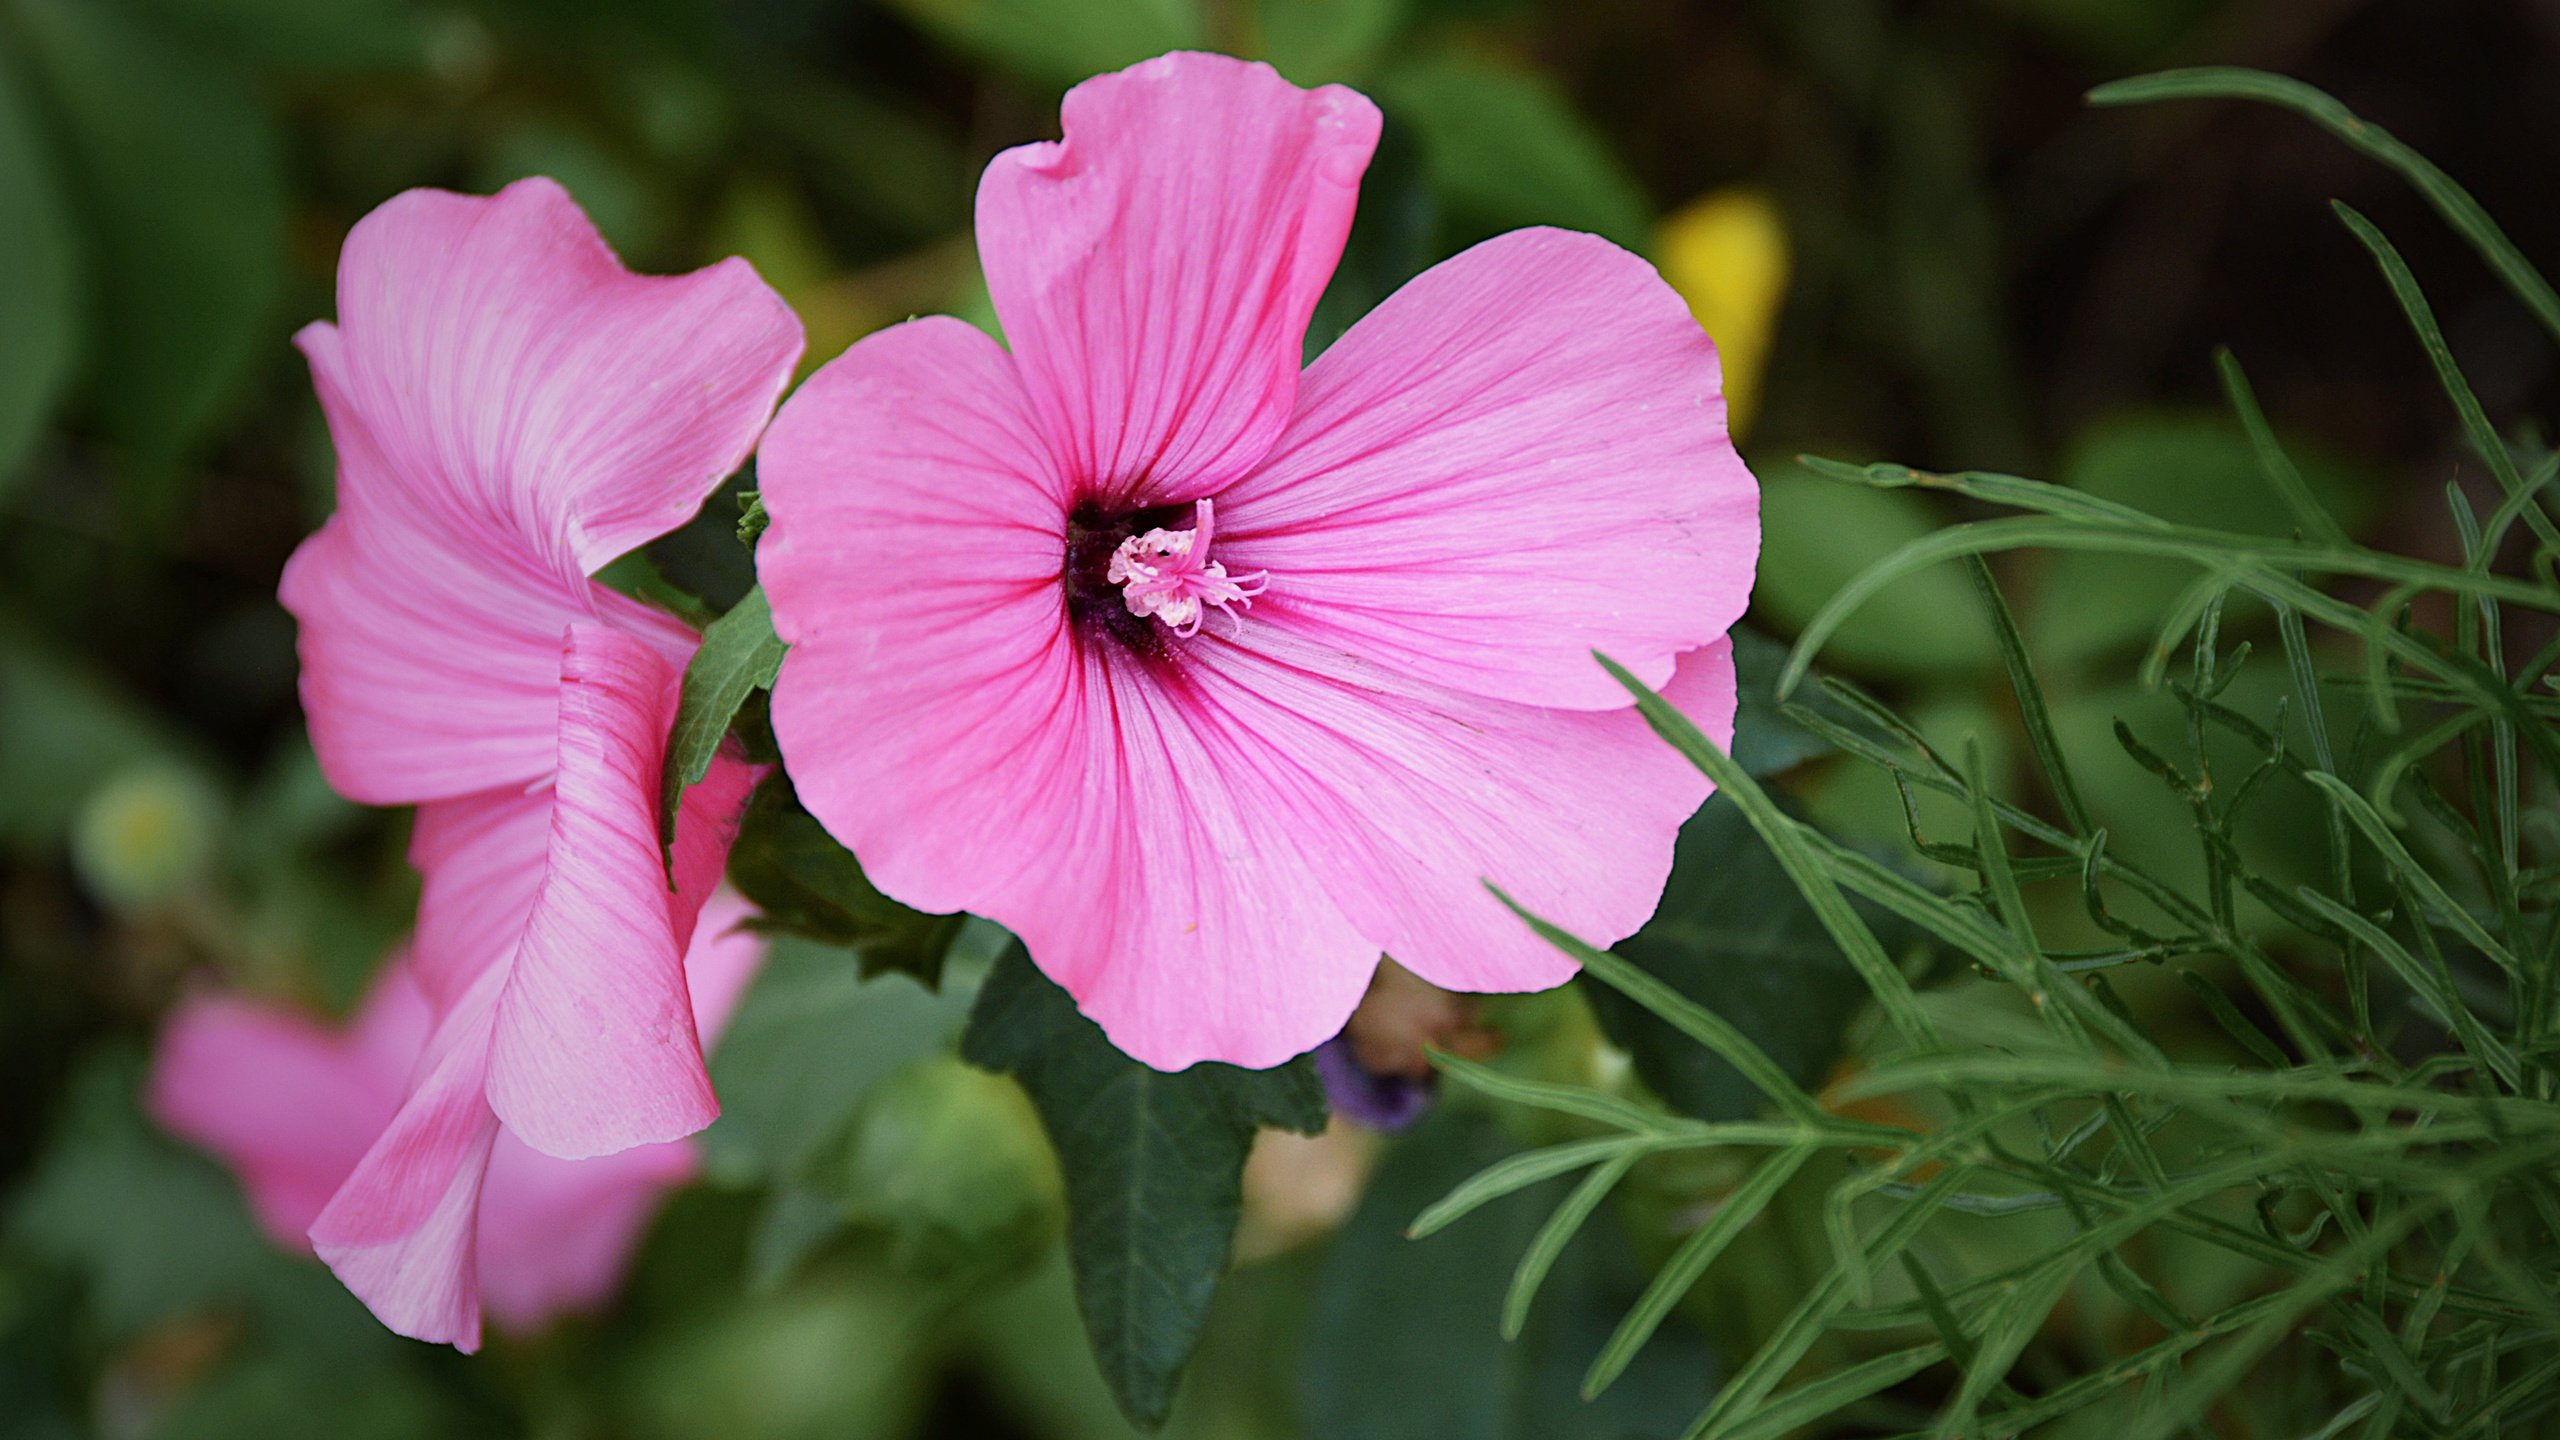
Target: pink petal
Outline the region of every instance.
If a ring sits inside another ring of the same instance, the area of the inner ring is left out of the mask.
[[[801,800],[867,863],[935,805],[938,775],[1003,769],[1019,758],[1037,787],[1043,756],[1025,749],[1066,687],[1061,561],[1066,498],[1046,472],[1041,439],[1004,350],[961,321],[932,317],[870,336],[811,377],[781,410],[759,453],[759,484],[771,521],[757,554],[777,633],[791,644],[773,696],[772,719]],[[918,866],[896,898],[930,909],[959,909],[969,878],[1006,851],[1001,810],[954,816],[954,829],[984,842],[943,875]],[[941,757],[924,772],[905,768],[912,756]]]
[[[976,231],[992,297],[1057,464],[1092,494],[1170,502],[1215,492],[1254,463],[1279,434],[1292,406],[1307,321],[1338,260],[1380,122],[1373,104],[1338,85],[1303,92],[1266,66],[1213,55],[1176,53],[1082,83],[1064,98],[1063,141],[1022,146],[998,156],[981,180]]]
[[[369,1003],[357,1039],[330,1031],[301,1013],[209,992],[188,998],[168,1021],[159,1041],[146,1098],[147,1108],[163,1129],[218,1156],[235,1173],[261,1226],[284,1248],[309,1250],[305,1232],[401,1104],[405,1068],[416,1056],[428,1018],[413,985],[385,985]],[[383,1044],[406,1041],[406,1054],[374,1056],[367,1034]]]
[[[422,805],[417,812],[408,858],[422,878],[418,923],[411,954],[417,981],[439,1013],[449,1011],[483,978],[512,964],[545,880],[552,827],[552,792],[548,787],[531,793],[492,792]]]
[[[420,1062],[420,1078],[397,1113],[308,1231],[316,1253],[386,1326],[401,1334],[471,1350],[478,1346],[480,1322],[476,1257],[480,1194],[498,1124],[482,1093],[496,983],[481,983],[442,1021]]]
[[[1419,276],[1345,334],[1308,370],[1290,427],[1258,470],[1218,496],[1218,557],[1233,572],[1270,572],[1252,619],[1439,685],[1533,705],[1612,710],[1627,694],[1590,659],[1598,649],[1659,687],[1679,655],[1723,635],[1747,604],[1758,549],[1757,488],[1727,438],[1715,351],[1678,296],[1639,258],[1590,235],[1527,229],[1489,241]]]
[[[548,180],[527,180],[490,199],[412,190],[377,209],[350,233],[340,267],[340,325],[312,325],[301,336],[340,456],[339,513],[288,565],[282,597],[302,625],[304,703],[325,772],[343,793],[373,803],[407,803],[538,782],[550,758],[558,637],[567,624],[600,617],[653,640],[670,657],[689,652],[682,627],[586,580],[602,564],[681,524],[744,458],[791,372],[802,342],[796,318],[738,259],[682,277],[638,277],[623,270],[567,195]]]
[[[706,1046],[715,1045],[764,959],[768,946],[765,936],[746,926],[757,914],[754,906],[735,890],[721,886],[703,906],[686,955],[686,976],[697,1028]]]
[[[1107,985],[1111,998],[1086,1004],[1134,1054],[1169,1068],[1206,1055],[1270,1064],[1292,1053],[1263,1043],[1275,1014],[1336,1027],[1358,998],[1377,955],[1330,906],[1284,835],[1214,802],[1221,781],[1184,737],[1186,718],[1118,653],[1085,652],[1068,633],[1059,584],[1061,499],[1042,479],[1040,443],[1003,352],[959,322],[927,319],[873,336],[815,375],[783,409],[760,452],[759,475],[771,521],[758,561],[780,634],[793,642],[774,695],[773,720],[802,801],[857,854],[884,893],[927,910],[972,909],[1015,927],[1044,966],[1078,992]],[[1100,957],[1124,950],[1144,957],[1114,971]],[[1186,809],[1183,788],[1201,787],[1204,803]],[[1244,872],[1267,876],[1265,885],[1232,884]]]
[[[1573,711],[1524,706],[1410,681],[1273,628],[1246,630],[1242,644],[1197,648],[1195,710],[1216,717],[1222,774],[1253,776],[1265,821],[1300,835],[1318,882],[1371,944],[1432,983],[1464,992],[1536,991],[1563,982],[1577,968],[1484,888],[1495,885],[1532,912],[1601,947],[1632,935],[1654,912],[1668,876],[1676,834],[1713,788],[1632,710]],[[1664,694],[1719,744],[1730,746],[1736,697],[1729,641],[1722,638],[1682,657]],[[1303,1034],[1301,1048],[1328,1037]]]
[[[487,198],[413,189],[376,208],[346,238],[337,283],[348,403],[369,425],[392,474],[354,477],[342,507],[408,530],[435,527],[535,558],[564,579],[582,576],[682,524],[745,458],[791,375],[803,342],[797,318],[745,261],[733,258],[681,277],[634,276],[622,267],[571,198],[555,182],[535,177]]]
[[[689,793],[679,843],[678,891],[670,888],[659,848],[657,799],[666,739],[677,704],[678,674],[646,644],[605,626],[573,625],[563,661],[557,774],[542,881],[498,1002],[487,1081],[488,1102],[513,1133],[537,1150],[567,1158],[600,1155],[692,1134],[718,1115],[698,1040],[682,957],[698,911],[716,879],[755,770],[730,760]]]
[[[595,1310],[619,1287],[625,1266],[665,1193],[691,1180],[699,1165],[698,1147],[689,1141],[649,1145],[592,1159],[564,1160],[539,1153],[503,1130],[498,1134],[483,1191],[478,1243],[479,1296],[488,1313],[509,1331],[530,1332],[557,1315]]]

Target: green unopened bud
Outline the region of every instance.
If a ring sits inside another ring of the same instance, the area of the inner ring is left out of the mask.
[[[121,771],[99,786],[82,804],[70,837],[71,857],[82,882],[103,903],[115,909],[142,909],[167,899],[201,870],[212,848],[221,800],[203,777],[167,761],[153,761]]]
[[[909,1065],[876,1084],[855,1119],[844,1162],[841,1196],[859,1218],[890,1230],[901,1266],[935,1271],[1021,1264],[1036,1256],[1056,1231],[1063,1212],[1062,1186],[1056,1162],[1029,1101],[1015,1082],[941,1055]]]

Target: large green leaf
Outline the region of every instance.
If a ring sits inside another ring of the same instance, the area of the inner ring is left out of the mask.
[[[857,859],[800,806],[786,776],[775,775],[760,788],[749,806],[729,862],[729,878],[762,912],[758,928],[807,938],[856,951],[863,975],[903,971],[930,985],[938,982],[945,956],[966,920],[958,915],[925,915],[888,898],[870,884]]]
[[[8,258],[0,267],[0,495],[5,495],[20,474],[29,448],[72,376],[79,338],[80,272],[76,232],[51,160],[44,149],[36,111],[21,74],[0,62],[0,255]]]
[[[1505,1343],[1496,1324],[1514,1267],[1571,1182],[1558,1180],[1490,1204],[1473,1216],[1418,1241],[1405,1238],[1412,1219],[1464,1180],[1512,1152],[1505,1135],[1482,1114],[1448,1108],[1399,1142],[1369,1184],[1358,1210],[1339,1233],[1318,1284],[1305,1356],[1308,1433],[1332,1440],[1611,1440],[1679,1434],[1709,1400],[1718,1366],[1698,1332],[1675,1318],[1614,1386],[1592,1403],[1579,1399],[1580,1377],[1642,1287],[1642,1278],[1611,1210],[1605,1206],[1556,1259],[1517,1341]]]
[[[1015,944],[988,975],[963,1040],[963,1055],[974,1063],[1014,1074],[1029,1094],[1055,1147],[1066,1184],[1069,1247],[1079,1306],[1097,1362],[1124,1411],[1140,1426],[1158,1426],[1168,1414],[1182,1369],[1196,1344],[1229,1255],[1241,1202],[1240,1173],[1257,1131],[1269,1125],[1313,1134],[1328,1118],[1322,1086],[1306,1059],[1263,1072],[1208,1062],[1168,1075],[1121,1054]]]
[[[1799,1085],[1815,1088],[1840,1057],[1845,1033],[1869,996],[1861,979],[1738,807],[1719,795],[1682,829],[1663,902],[1651,922],[1617,947],[1619,953],[1750,1035]],[[1729,1064],[1607,985],[1586,985],[1585,991],[1609,1035],[1632,1053],[1640,1076],[1667,1101],[1703,1119],[1748,1119],[1766,1103],[1760,1092]],[[1862,913],[1890,954],[1908,945],[1912,932],[1896,918],[1862,906]]]
[[[89,371],[91,408],[108,433],[126,445],[138,473],[158,479],[173,467],[212,422],[253,361],[280,345],[273,314],[282,277],[286,207],[281,137],[272,119],[234,76],[204,54],[116,4],[76,0],[9,0],[62,127],[74,189],[89,225],[97,321]],[[146,491],[139,518],[164,520],[170,496]]]
[[[1429,171],[1448,206],[1474,228],[1460,240],[1521,226],[1550,225],[1596,233],[1633,249],[1643,249],[1651,212],[1645,197],[1598,134],[1539,78],[1528,72],[1457,55],[1442,55],[1403,64],[1380,78],[1377,91],[1390,112],[1410,121],[1421,134]]]

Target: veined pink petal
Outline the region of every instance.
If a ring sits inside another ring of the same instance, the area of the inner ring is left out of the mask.
[[[1270,573],[1253,619],[1432,682],[1506,700],[1579,709],[1620,709],[1628,696],[1590,657],[1601,650],[1658,688],[1679,656],[1725,633],[1746,606],[1758,554],[1757,488],[1727,437],[1714,348],[1676,293],[1641,259],[1589,234],[1527,229],[1490,240],[1416,278],[1346,333],[1308,370],[1291,425],[1259,469],[1217,496],[1220,557],[1233,569]]]
[[[548,785],[527,793],[488,792],[418,807],[408,858],[423,880],[411,963],[417,982],[438,1013],[448,1012],[484,976],[512,965],[544,881],[552,824],[552,791]]]
[[[512,1133],[537,1150],[570,1159],[595,1156],[692,1134],[718,1116],[696,1029],[682,958],[697,913],[716,881],[755,771],[735,761],[721,763],[690,793],[680,829],[678,885],[671,889],[659,849],[657,799],[666,739],[678,701],[678,675],[646,644],[606,626],[572,626],[563,661],[558,762],[542,881],[498,999],[487,1077],[487,1100]]]
[[[1082,83],[1064,98],[1062,141],[1021,146],[995,158],[980,185],[976,231],[992,298],[1056,462],[1093,495],[1171,503],[1214,493],[1257,461],[1280,432],[1292,405],[1307,322],[1340,254],[1381,121],[1369,100],[1340,86],[1301,91],[1268,67],[1214,55],[1176,53]]]
[[[683,523],[748,453],[795,367],[803,336],[795,316],[744,260],[732,258],[685,276],[636,276],[623,268],[573,201],[554,181],[534,177],[487,198],[413,189],[376,208],[349,233],[339,265],[338,304],[347,401],[369,424],[390,476],[351,475],[340,505],[361,519],[396,520],[403,530],[434,526],[536,557],[564,579],[579,577]]]
[[[1017,928],[1038,958],[1097,1014],[1131,1015],[1123,1030],[1160,1037],[1153,1007],[1199,1006],[1221,1051],[1156,1049],[1144,1058],[1174,1066],[1208,1053],[1241,1060],[1280,1015],[1336,1025],[1357,1000],[1376,954],[1325,901],[1282,828],[1258,824],[1220,802],[1220,778],[1186,737],[1186,718],[1121,656],[1085,649],[1069,631],[1060,592],[1062,501],[1042,477],[1040,440],[1002,350],[960,322],[927,319],[869,338],[811,378],[778,417],[759,456],[759,475],[771,521],[758,563],[780,634],[795,643],[774,694],[773,716],[804,804],[856,852],[883,893],[927,910],[973,909]],[[1172,967],[1206,949],[1216,954],[1159,994],[1095,958],[1111,946],[1146,949]],[[1258,868],[1274,877],[1270,886],[1236,886],[1233,873]],[[1111,985],[1116,1001],[1097,1008],[1087,991]],[[1261,1064],[1287,1057],[1263,1045]],[[1192,768],[1167,774],[1168,756]]]
[[[1467,992],[1533,991],[1564,982],[1578,968],[1484,889],[1496,885],[1530,911],[1599,946],[1635,932],[1658,906],[1678,829],[1713,788],[1634,711],[1552,710],[1443,689],[1310,644],[1277,627],[1245,630],[1241,644],[1198,648],[1193,711],[1216,736],[1221,774],[1252,776],[1264,820],[1304,838],[1310,870],[1369,943],[1434,984]],[[1719,745],[1730,746],[1737,697],[1729,641],[1721,637],[1681,658],[1663,693]],[[1300,1049],[1328,1037],[1302,1035]]]
[[[749,450],[801,347],[797,320],[740,260],[676,278],[625,273],[572,202],[553,183],[534,179],[488,199],[414,190],[383,205],[351,232],[340,269],[340,324],[307,326],[301,337],[339,456],[339,512],[288,564],[281,597],[300,622],[304,704],[322,767],[340,792],[370,803],[410,803],[541,782],[556,734],[557,639],[569,623],[602,619],[650,640],[671,660],[691,653],[684,627],[585,578],[607,561],[682,523]]]
[[[500,974],[491,972],[439,1023],[417,1067],[418,1077],[401,1107],[313,1223],[309,1233],[315,1252],[388,1328],[413,1338],[476,1350],[481,1332],[476,1259],[481,1192],[498,1124],[483,1095],[490,1027]]]
[[[1034,769],[1033,784],[1067,785],[1073,777],[1045,767],[1066,763],[1030,748],[1063,698],[1071,663],[1059,580],[1067,499],[1045,468],[1042,443],[1009,359],[992,341],[958,320],[937,318],[905,323],[864,340],[809,378],[777,417],[759,453],[759,482],[771,520],[757,562],[780,637],[792,643],[771,706],[801,800],[869,865],[887,862],[897,835],[939,806],[993,800],[1001,810],[953,815],[933,858],[903,868],[895,898],[933,910],[963,908],[970,876],[1016,867],[1009,794],[946,792],[945,773],[1003,772],[1019,759]],[[933,756],[941,761],[917,772],[910,759]]]
[[[686,954],[686,978],[697,1030],[706,1048],[717,1044],[768,950],[766,938],[746,925],[757,913],[754,906],[735,890],[721,885],[702,906]]]

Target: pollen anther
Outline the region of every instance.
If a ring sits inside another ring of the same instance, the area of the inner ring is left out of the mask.
[[[1152,618],[1187,638],[1199,630],[1208,607],[1215,606],[1241,629],[1241,620],[1229,606],[1247,607],[1268,586],[1267,571],[1231,577],[1222,563],[1207,558],[1214,531],[1214,503],[1204,498],[1195,504],[1194,525],[1191,529],[1154,528],[1123,540],[1109,560],[1106,579],[1123,588],[1123,600],[1130,614]]]

